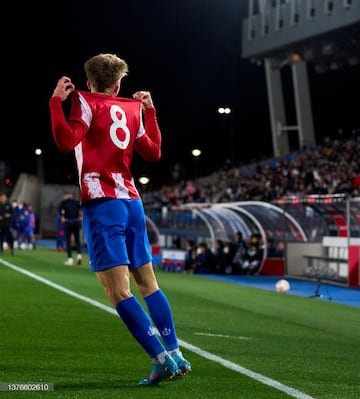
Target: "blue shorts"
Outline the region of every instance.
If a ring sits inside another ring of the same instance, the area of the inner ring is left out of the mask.
[[[120,265],[128,265],[130,270],[135,269],[143,265],[152,261],[151,247],[149,241],[146,226],[146,219],[141,199],[107,199],[105,200],[95,200],[83,205],[83,226],[90,262],[90,267],[92,272],[102,271]]]

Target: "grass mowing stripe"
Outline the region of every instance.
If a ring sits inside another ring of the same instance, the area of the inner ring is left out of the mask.
[[[207,359],[219,364],[225,367],[255,380],[261,383],[283,392],[292,397],[298,399],[314,399],[314,398],[302,392],[287,386],[277,381],[260,374],[208,352],[203,350],[180,339],[179,340],[179,344],[183,347],[192,352]],[[53,282],[27,270],[21,268],[0,258],[0,262],[5,266],[36,280],[53,288],[75,298],[83,301],[112,314],[117,315],[116,310],[99,302],[92,299]]]

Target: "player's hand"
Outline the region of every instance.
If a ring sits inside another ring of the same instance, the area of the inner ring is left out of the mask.
[[[57,85],[55,88],[52,96],[54,97],[56,96],[60,97],[63,101],[65,101],[69,95],[71,93],[75,90],[75,86],[71,81],[71,79],[65,76],[63,76],[58,80]]]
[[[141,101],[142,103],[143,108],[146,109],[154,108],[154,107],[150,92],[146,91],[138,91],[133,94],[133,98]]]

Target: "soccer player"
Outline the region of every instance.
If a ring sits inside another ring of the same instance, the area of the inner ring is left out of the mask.
[[[162,381],[191,371],[191,365],[183,356],[179,347],[171,308],[168,299],[159,287],[153,268],[151,250],[146,228],[146,220],[142,202],[130,170],[134,150],[147,161],[157,161],[161,155],[161,136],[151,95],[146,91],[137,91],[131,99],[118,97],[122,78],[128,74],[128,63],[114,54],[98,54],[86,61],[84,66],[89,92],[76,90],[70,78],[64,76],[59,79],[49,103],[53,137],[60,151],[66,153],[74,150],[80,181],[84,231],[87,242],[91,269],[105,288],[105,293],[132,335],[152,359],[153,365],[148,377],[139,381],[139,385],[155,385]],[[130,276],[144,299],[151,319],[130,290]],[[72,100],[69,118],[65,115],[62,104],[68,97]],[[156,327],[162,339],[157,336],[152,321]]]

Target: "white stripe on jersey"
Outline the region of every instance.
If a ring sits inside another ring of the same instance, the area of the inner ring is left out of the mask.
[[[99,198],[106,196],[102,189],[99,177],[100,175],[99,173],[93,172],[91,173],[87,173],[83,175],[83,179],[82,179],[85,185],[87,186],[90,199]]]
[[[83,155],[82,146],[82,142],[80,142],[75,148],[74,150],[75,154],[75,159],[77,164],[77,168],[79,172],[78,175],[80,189],[82,187],[81,174],[83,162]]]
[[[143,122],[143,118],[141,109],[140,110],[140,124],[139,129],[137,133],[136,138],[137,139],[141,137],[145,134],[145,130]],[[141,107],[141,103],[140,106]]]
[[[128,189],[127,189],[123,178],[121,173],[112,173],[112,176],[114,180],[115,184],[115,192],[116,198],[128,199],[130,198]]]
[[[81,104],[81,108],[82,116],[81,114],[82,119],[87,125],[89,128],[92,120],[92,112],[90,107],[88,103],[83,96],[79,93],[78,92],[80,102]]]

